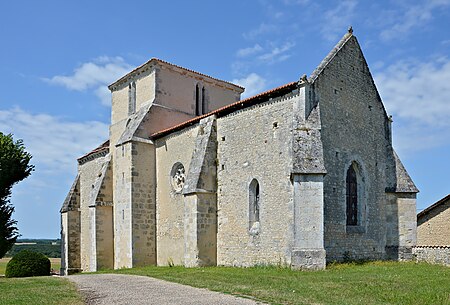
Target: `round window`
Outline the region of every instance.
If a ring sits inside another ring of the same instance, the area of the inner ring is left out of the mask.
[[[181,192],[183,188],[185,181],[185,169],[183,165],[179,162],[178,162],[173,165],[171,172],[171,181],[173,189],[177,192]]]

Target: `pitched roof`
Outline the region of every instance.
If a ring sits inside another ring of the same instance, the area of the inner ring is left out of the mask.
[[[150,138],[153,139],[159,138],[172,132],[182,129],[186,127],[194,124],[198,122],[203,118],[213,115],[217,115],[219,117],[233,112],[259,103],[265,101],[269,98],[273,98],[287,94],[298,88],[300,82],[292,82],[281,86],[264,92],[240,101],[227,105],[223,107],[200,116],[195,117],[189,120],[177,125],[164,130],[162,130],[150,135]]]
[[[322,61],[319,65],[312,73],[308,80],[310,82],[314,82],[317,78],[327,66],[333,59],[336,55],[343,47],[353,36],[353,31],[351,27],[350,27],[347,32],[335,46]]]
[[[419,213],[417,215],[417,219],[421,218],[433,211],[435,209],[446,203],[448,201],[450,201],[450,194],[449,194],[435,203],[430,206]]]
[[[396,174],[396,187],[395,192],[400,193],[418,193],[419,191],[403,165],[400,159],[395,151],[393,151],[395,160]]]
[[[77,209],[78,208],[77,203],[77,193],[79,192],[78,187],[80,176],[80,174],[78,173],[73,183],[67,196],[66,197],[60,210],[60,213],[62,213]]]
[[[82,162],[83,160],[84,159],[90,156],[103,151],[109,151],[109,140],[107,140],[100,145],[91,151],[82,156],[77,159],[78,162]]]
[[[189,72],[194,73],[201,76],[209,78],[213,80],[228,84],[236,88],[238,91],[243,92],[245,88],[243,87],[227,81],[221,80],[199,72],[179,66],[163,60],[156,58],[151,58],[150,60],[139,66],[134,69],[108,86],[108,87],[111,91],[113,87],[118,84],[125,81],[131,76],[145,67],[149,65],[154,63],[158,63],[166,65],[183,70]]]

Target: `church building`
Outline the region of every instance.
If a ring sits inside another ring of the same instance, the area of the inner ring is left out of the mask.
[[[97,148],[78,159],[78,173],[61,209],[62,274],[111,268],[128,268],[148,265],[223,266],[282,265],[297,269],[324,269],[327,262],[351,259],[411,259],[416,240],[416,187],[392,147],[392,119],[386,112],[358,42],[350,29],[310,76],[242,100],[240,96],[245,88],[157,59],[152,59],[127,74],[109,86],[112,96],[112,109],[109,139]]]

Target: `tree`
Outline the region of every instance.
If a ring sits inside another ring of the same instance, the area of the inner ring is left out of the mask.
[[[34,166],[29,164],[32,157],[25,149],[22,140],[14,141],[13,136],[10,134],[6,135],[0,132],[0,257],[1,259],[14,244],[19,235],[16,225],[17,221],[11,218],[14,208],[10,203],[9,197],[10,197],[13,185],[29,176],[34,169]]]

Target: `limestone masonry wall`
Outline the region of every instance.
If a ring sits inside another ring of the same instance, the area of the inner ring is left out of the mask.
[[[132,247],[133,267],[156,264],[156,189],[155,160],[155,148],[152,144],[140,142],[133,142],[131,149],[132,160],[131,169],[131,195],[132,231]]]
[[[450,246],[450,199],[436,207],[418,219],[417,236],[417,246]]]
[[[156,170],[158,185],[156,199],[158,203],[156,209],[157,233],[157,265],[167,265],[170,261],[177,265],[184,265],[184,201],[181,189],[175,190],[172,184],[171,177],[171,172],[175,163],[181,163],[184,167],[186,176],[188,172],[193,150],[194,150],[196,136],[199,128],[196,126],[159,139],[155,142],[157,166]]]
[[[113,155],[113,186],[114,184],[113,192],[114,204],[113,209],[114,213],[114,268],[132,267],[132,231],[131,224],[132,220],[131,197],[131,151],[132,143],[129,142],[120,146],[112,148],[115,151]]]
[[[386,240],[385,214],[387,178],[386,170],[389,166],[388,148],[390,144],[388,132],[386,128],[388,119],[378,95],[369,71],[355,38],[351,37],[326,68],[315,82],[315,94],[320,106],[322,123],[321,133],[323,144],[325,166],[327,173],[324,179],[325,233],[325,247],[327,254],[327,261],[340,260],[347,256],[356,258],[381,259],[384,255]],[[358,175],[358,226],[346,226],[346,173],[352,162],[356,162]]]
[[[81,267],[83,271],[96,271],[95,231],[95,220],[92,218],[94,214],[90,210],[90,206],[95,206],[95,194],[93,194],[94,184],[101,171],[103,165],[106,161],[105,157],[100,157],[85,163],[79,166],[80,180],[80,216],[81,226],[80,224],[81,232]]]
[[[425,262],[433,264],[440,264],[450,266],[450,246],[417,246],[413,248],[413,253],[414,259],[418,262]]]
[[[290,180],[291,166],[291,140],[293,103],[292,98],[271,101],[239,111],[218,119],[217,123],[218,153],[218,215],[217,260],[218,265],[248,266],[258,264],[290,264],[290,253],[293,230],[293,186]],[[259,183],[260,197],[260,231],[249,234],[249,185],[253,179],[257,179]]]

